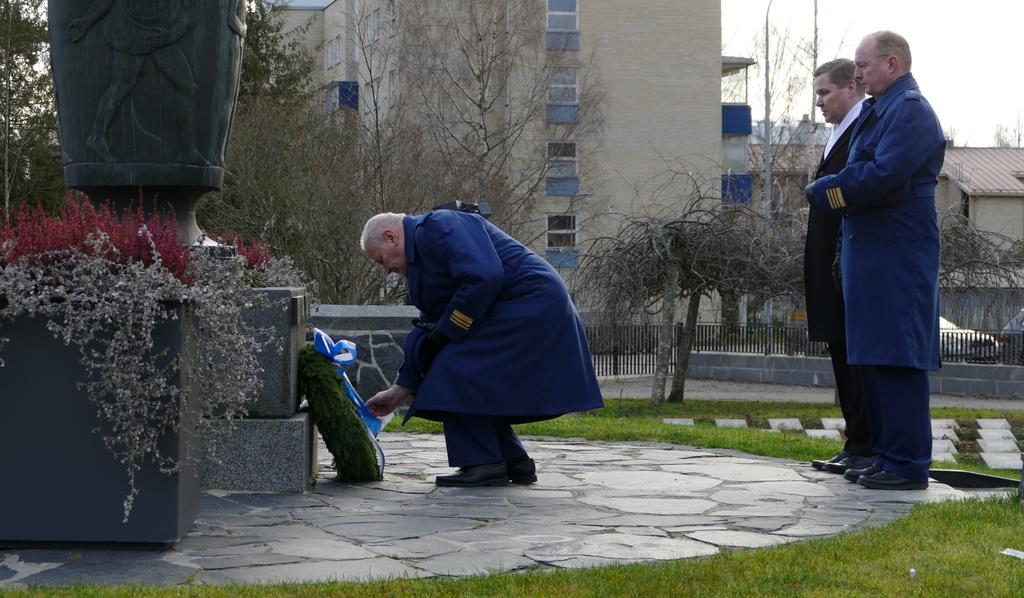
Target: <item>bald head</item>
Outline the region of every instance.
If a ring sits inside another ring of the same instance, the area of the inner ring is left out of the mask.
[[[909,45],[903,37],[891,31],[880,31],[867,35],[859,44],[855,52],[855,79],[864,86],[867,93],[876,97],[882,95],[897,79],[910,72],[911,58]]]
[[[363,228],[360,240],[360,246],[363,251],[367,251],[369,246],[379,244],[383,237],[382,236],[385,230],[402,231],[402,221],[406,214],[387,212],[378,214],[368,219]]]
[[[360,240],[360,245],[363,251],[389,274],[394,273],[405,275],[407,267],[407,260],[405,250],[404,228],[403,221],[405,214],[395,213],[382,213],[372,217],[365,223]]]

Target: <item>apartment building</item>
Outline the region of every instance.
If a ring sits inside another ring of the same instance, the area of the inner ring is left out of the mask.
[[[575,269],[591,240],[614,232],[624,217],[669,209],[684,190],[665,185],[673,172],[684,172],[711,183],[715,193],[721,188],[727,199],[749,201],[750,191],[746,145],[750,130],[750,108],[743,102],[722,103],[722,76],[749,67],[751,59],[721,57],[721,9],[719,0],[651,0],[634,9],[627,3],[610,0],[507,0],[498,27],[519,28],[518,34],[537,47],[521,48],[516,57],[521,66],[495,104],[501,108],[489,117],[513,123],[527,113],[537,79],[529,73],[542,75],[545,88],[535,118],[516,135],[518,156],[507,168],[525,170],[539,162],[543,179],[529,203],[530,217],[522,238],[560,269]],[[318,59],[327,109],[357,110],[361,117],[385,115],[401,102],[415,102],[423,110],[427,95],[409,92],[429,68],[424,67],[422,38],[414,30],[430,11],[475,10],[491,2],[404,0],[295,0],[288,2],[287,27],[306,26],[305,42]],[[438,35],[451,54],[464,50],[456,34]]]

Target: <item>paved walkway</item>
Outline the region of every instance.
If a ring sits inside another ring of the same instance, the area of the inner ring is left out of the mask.
[[[448,472],[442,437],[387,433],[381,436],[389,462],[384,482],[348,485],[333,481],[329,453],[321,447],[322,472],[316,490],[305,494],[204,493],[200,517],[187,537],[171,548],[63,546],[46,548],[0,549],[0,589],[31,584],[50,585],[78,583],[169,585],[199,583],[361,580],[396,577],[461,576],[529,568],[571,568],[646,560],[680,559],[714,554],[725,548],[757,548],[840,533],[852,529],[883,524],[906,512],[913,504],[967,496],[964,492],[933,482],[928,490],[907,492],[872,491],[794,461],[752,456],[728,450],[699,450],[673,445],[635,442],[607,443],[564,440],[527,439],[526,444],[538,464],[540,482],[532,486],[470,489],[435,488],[434,475]]]
[[[687,379],[685,388],[686,398],[705,400],[731,400],[775,402],[835,403],[834,389],[830,386],[820,387],[738,382],[702,379]],[[1024,398],[996,398],[933,394],[931,398],[931,407],[963,407],[975,409],[1024,410]],[[601,377],[599,383],[606,401],[618,398],[650,398],[653,380],[651,376]]]

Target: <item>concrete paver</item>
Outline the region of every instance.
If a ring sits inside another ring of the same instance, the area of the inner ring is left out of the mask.
[[[717,427],[738,428],[747,428],[747,423],[744,419],[726,418],[715,418],[715,424]]]
[[[907,492],[872,491],[795,461],[753,456],[729,450],[701,449],[659,443],[524,439],[537,464],[540,478],[536,485],[489,488],[437,488],[432,477],[446,471],[442,438],[385,432],[380,438],[389,463],[385,481],[360,484],[335,482],[327,450],[315,491],[302,494],[204,492],[200,515],[188,536],[176,545],[154,549],[65,546],[0,549],[0,588],[78,583],[170,585],[378,579],[398,577],[462,576],[501,571],[582,567],[649,560],[679,559],[714,554],[724,548],[759,547],[826,536],[894,520],[917,503],[961,498],[969,494],[935,482],[926,490]]]

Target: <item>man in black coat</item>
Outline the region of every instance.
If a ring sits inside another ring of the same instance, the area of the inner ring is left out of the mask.
[[[858,469],[873,464],[873,453],[867,415],[864,410],[862,385],[857,367],[847,364],[846,335],[837,239],[842,217],[835,213],[818,210],[812,207],[809,212],[804,264],[808,334],[811,341],[826,341],[830,352],[839,400],[845,421],[846,442],[843,450],[829,460],[814,460],[811,465],[818,469],[840,474],[851,468]],[[852,60],[838,59],[821,65],[814,72],[814,91],[824,119],[834,127],[819,163],[815,178],[838,172],[846,165],[851,134],[865,96],[863,88],[854,78],[855,65]]]

